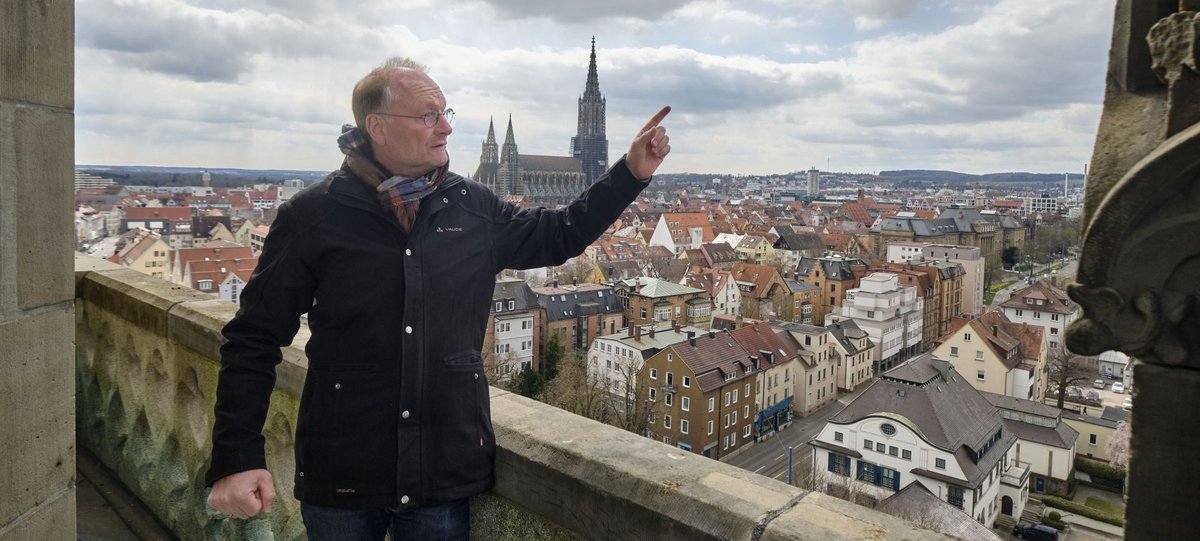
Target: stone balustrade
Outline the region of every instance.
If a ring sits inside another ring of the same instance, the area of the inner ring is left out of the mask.
[[[83,256],[76,259],[76,360],[78,441],[102,460],[180,539],[304,539],[298,504],[292,497],[293,441],[298,401],[306,371],[304,329],[284,354],[264,431],[269,462],[280,496],[270,517],[248,521],[228,520],[206,509],[203,476],[207,466],[222,327],[235,312],[234,304],[114,265]],[[491,398],[497,445],[497,489],[472,501],[474,537],[484,539],[924,539],[945,539],[906,521],[817,493],[808,492],[493,388]]]

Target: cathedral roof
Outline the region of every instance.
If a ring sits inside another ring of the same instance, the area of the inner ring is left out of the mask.
[[[532,155],[522,154],[518,156],[521,169],[525,171],[551,171],[582,172],[582,165],[579,159],[572,157],[558,156]]]

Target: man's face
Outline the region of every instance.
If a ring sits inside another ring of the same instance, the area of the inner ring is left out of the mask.
[[[453,129],[444,116],[439,115],[434,126],[426,126],[421,118],[412,118],[431,112],[443,112],[446,108],[446,100],[438,85],[426,75],[415,71],[406,71],[391,75],[389,82],[390,97],[381,113],[404,116],[371,115],[368,126],[376,159],[394,174],[412,177],[417,177],[448,162],[447,140]]]

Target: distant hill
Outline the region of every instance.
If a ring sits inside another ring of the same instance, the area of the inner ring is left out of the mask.
[[[1061,182],[1064,178],[1062,173],[1039,173],[1017,172],[992,173],[980,175],[967,174],[952,171],[934,170],[897,170],[879,172],[879,177],[883,180],[900,181],[911,181],[941,183],[972,182],[995,183],[1028,183]],[[1083,174],[1069,174],[1069,180],[1074,181],[1083,181]]]
[[[285,180],[300,179],[307,185],[317,182],[326,175],[328,171],[279,170],[256,170],[224,168],[167,167],[145,166],[118,166],[77,164],[76,169],[112,179],[124,185],[173,186],[200,186],[202,174],[207,171],[212,177],[211,185],[215,187],[238,187],[253,184],[276,184]]]

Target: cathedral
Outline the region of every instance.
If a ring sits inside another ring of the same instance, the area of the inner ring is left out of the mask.
[[[497,145],[493,121],[489,123],[487,137],[483,143],[479,167],[472,178],[493,190],[497,195],[518,201],[523,205],[552,207],[569,203],[608,168],[608,146],[605,127],[605,99],[600,92],[596,65],[595,42],[593,37],[587,80],[584,93],[578,101],[577,135],[571,138],[570,156],[552,156],[519,154],[510,116],[503,146]]]

